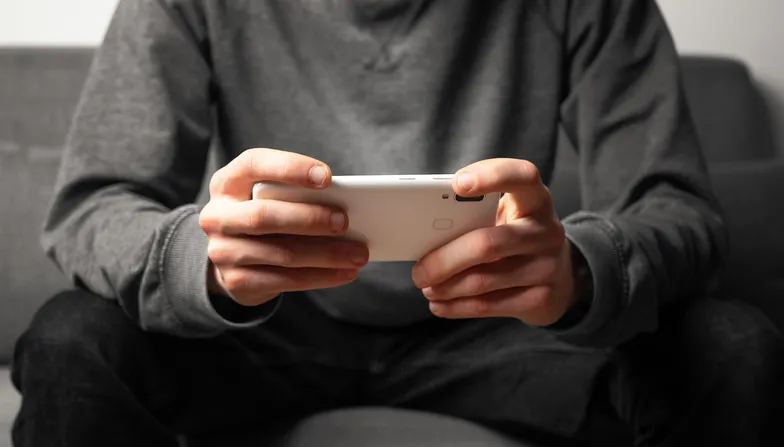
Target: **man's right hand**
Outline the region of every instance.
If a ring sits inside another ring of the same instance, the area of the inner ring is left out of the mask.
[[[348,227],[348,216],[341,210],[319,205],[293,203],[269,200],[252,200],[251,195],[254,184],[261,181],[270,181],[317,189],[325,188],[331,183],[331,171],[323,162],[302,155],[271,149],[250,149],[243,153],[213,175],[210,184],[210,201],[201,212],[200,225],[209,237],[208,255],[211,261],[207,280],[209,292],[228,295],[240,304],[248,306],[260,305],[287,291],[298,291],[333,287],[349,283],[356,279],[359,269],[368,262],[368,248],[362,243],[341,240],[334,237],[344,234]]]

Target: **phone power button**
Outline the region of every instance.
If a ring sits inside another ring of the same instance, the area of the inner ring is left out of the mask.
[[[432,226],[434,230],[448,230],[452,228],[453,227],[453,223],[452,219],[444,218],[434,219]]]

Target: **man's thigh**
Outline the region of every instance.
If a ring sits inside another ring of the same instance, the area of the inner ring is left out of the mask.
[[[348,329],[328,319],[304,298],[293,294],[283,302],[274,318],[257,329],[231,332],[207,339],[185,339],[143,332],[130,320],[116,303],[83,291],[73,291],[56,296],[42,308],[18,343],[14,371],[15,383],[26,392],[21,418],[33,422],[35,408],[57,400],[72,399],[98,423],[104,416],[108,423],[120,416],[132,427],[130,412],[138,412],[139,421],[151,415],[161,423],[180,433],[209,433],[248,425],[256,429],[327,408],[349,404],[354,400],[355,364],[363,353],[340,348],[352,345],[341,341],[357,339]]]
[[[737,439],[732,445],[744,445],[743,439],[756,439],[771,410],[780,412],[780,378],[784,373],[781,336],[756,310],[736,302],[702,299],[686,301],[661,313],[659,331],[641,335],[619,347],[604,349],[584,348],[566,344],[542,330],[531,328],[515,320],[435,321],[415,327],[404,337],[389,338],[387,362],[377,367],[368,392],[378,403],[427,410],[453,415],[521,434],[551,434],[564,438],[597,439],[634,437],[639,441],[659,445],[657,440],[669,439],[716,440]]]
[[[256,329],[226,333],[212,340],[178,340],[174,342],[174,357],[180,371],[180,379],[187,381],[180,393],[180,398],[185,405],[179,405],[192,432],[211,425],[211,421],[222,420],[234,425],[247,425],[251,428],[285,425],[315,412],[352,405],[359,400],[356,384],[360,377],[360,371],[366,363],[363,342],[369,338],[362,335],[362,329],[344,325],[331,319],[318,309],[304,296],[290,293],[272,318]]]
[[[545,331],[529,327],[514,319],[481,319],[461,321],[434,321],[412,328],[407,335],[389,341],[387,363],[376,368],[368,392],[375,403],[437,412],[475,421],[493,427],[522,434],[545,433],[568,437],[580,431],[597,381],[614,351],[577,347],[558,340]]]

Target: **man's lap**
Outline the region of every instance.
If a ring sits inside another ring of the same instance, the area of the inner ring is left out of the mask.
[[[133,326],[116,304],[81,292],[58,297],[41,310],[26,337],[27,348],[57,336],[72,349],[90,336],[102,336],[101,342],[88,348],[102,352],[121,348],[111,344],[132,344],[121,349],[134,359],[114,359],[113,363],[146,373],[149,384],[136,388],[150,394],[166,388],[165,397],[147,398],[157,418],[184,431],[211,431],[298,417],[329,408],[370,404],[415,408],[444,413],[515,431],[530,429],[568,436],[581,430],[591,400],[613,401],[628,383],[656,378],[656,374],[640,374],[640,370],[664,372],[669,368],[664,358],[676,358],[669,367],[689,368],[688,356],[710,347],[713,332],[730,331],[737,339],[738,327],[746,328],[746,339],[738,342],[753,346],[756,340],[735,304],[702,301],[676,313],[671,325],[664,318],[662,336],[644,336],[638,346],[650,351],[639,355],[638,349],[595,349],[574,347],[514,320],[430,321],[396,331],[361,327],[334,322],[299,295],[289,296],[276,315],[259,330],[234,332],[207,340],[184,340],[143,333]],[[727,355],[716,353],[709,361],[729,361]],[[669,374],[663,374],[665,387],[672,385]],[[623,381],[610,372],[622,369]],[[142,368],[137,362],[157,363]],[[690,341],[675,342],[685,335]],[[612,377],[614,385],[605,383]]]

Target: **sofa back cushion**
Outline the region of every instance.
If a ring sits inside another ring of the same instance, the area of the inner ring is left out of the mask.
[[[93,53],[92,49],[0,49],[0,363],[9,358],[13,343],[42,302],[66,284],[62,275],[43,254],[38,239],[45,211],[50,201],[65,136],[80,94]]]
[[[770,111],[757,85],[752,78],[746,65],[737,60],[728,58],[699,56],[684,56],[682,60],[683,77],[688,101],[709,163],[720,163],[769,159],[775,157],[777,153],[774,141]]]

